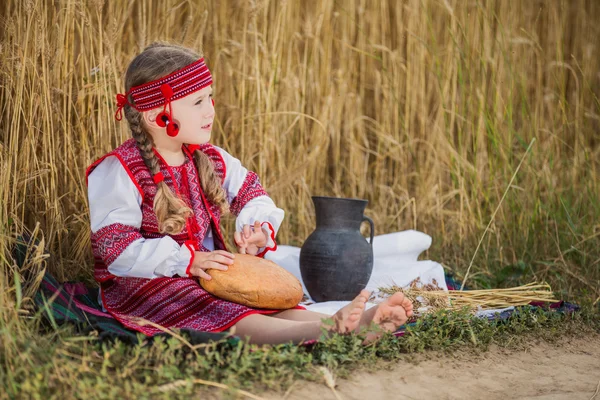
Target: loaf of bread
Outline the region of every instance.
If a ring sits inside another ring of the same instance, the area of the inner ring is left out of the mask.
[[[233,302],[255,308],[268,309],[287,309],[295,307],[301,300],[303,296],[302,285],[296,277],[272,261],[249,255],[236,254],[234,262],[226,271],[212,269],[206,270],[213,279],[207,280],[200,278],[200,284],[208,292],[217,297]]]

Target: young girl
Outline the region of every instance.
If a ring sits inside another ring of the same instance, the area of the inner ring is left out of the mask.
[[[297,342],[320,338],[322,325],[332,332],[347,333],[374,322],[385,331],[393,331],[412,315],[412,304],[399,293],[378,306],[364,311],[369,292],[364,291],[333,317],[334,325],[321,324],[326,315],[298,308],[284,311],[255,309],[214,297],[201,288],[197,277],[210,278],[210,269],[226,271],[236,257],[226,248],[219,224],[221,215],[229,211],[237,217],[234,238],[238,252],[263,257],[266,252],[276,249],[275,236],[284,216],[284,211],[276,207],[261,185],[256,174],[244,168],[238,160],[220,148],[209,144],[215,114],[212,96],[212,78],[203,58],[189,49],[169,44],[155,43],[148,47],[131,62],[125,76],[126,93],[117,95],[117,119],[121,121],[123,110],[133,137],[91,165],[86,172],[92,234],[91,238],[95,264],[95,278],[99,283],[103,308],[126,326],[149,335],[161,332],[156,326],[218,332],[234,327],[236,334],[255,344]]]

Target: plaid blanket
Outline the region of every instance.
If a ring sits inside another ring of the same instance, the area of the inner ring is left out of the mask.
[[[103,311],[97,300],[98,289],[85,286],[82,282],[69,282],[61,284],[52,275],[45,273],[40,288],[33,299],[36,305],[47,319],[60,325],[65,323],[73,325],[80,334],[88,334],[97,331],[99,341],[113,341],[117,339],[129,344],[136,344],[143,340],[152,340],[158,337],[170,337],[169,333],[161,333],[148,337],[136,331],[128,329],[109,314]],[[239,342],[239,338],[223,333],[216,333],[197,331],[189,329],[183,329],[178,331],[193,345],[226,339],[232,343]]]

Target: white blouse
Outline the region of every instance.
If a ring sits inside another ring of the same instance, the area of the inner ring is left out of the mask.
[[[139,229],[142,222],[141,195],[125,169],[116,157],[108,156],[90,173],[88,180],[88,196],[90,212],[91,228],[93,234],[104,227],[117,223],[132,226]],[[108,271],[116,276],[128,277],[154,278],[164,276],[170,277],[176,274],[184,276],[191,259],[192,253],[185,245],[181,246],[169,236],[153,239],[140,238],[132,242],[108,267]],[[244,225],[252,225],[255,221],[266,222],[263,226],[269,233],[269,240],[266,249],[276,246],[273,240],[284,218],[284,210],[278,208],[268,196],[260,196],[249,201],[243,208],[236,219],[236,231],[241,231]],[[245,179],[248,170],[242,166],[240,161],[222,149],[214,146],[222,156],[226,166],[226,174],[223,185],[230,203],[235,198]],[[211,251],[215,249],[212,234],[212,229],[208,229],[203,245]],[[265,250],[260,248],[259,253]]]

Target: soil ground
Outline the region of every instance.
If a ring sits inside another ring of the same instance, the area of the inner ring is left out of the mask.
[[[539,341],[527,344],[523,350],[509,350],[493,346],[488,351],[476,353],[471,352],[448,355],[436,353],[415,356],[416,362],[399,361],[385,369],[370,372],[356,372],[350,379],[336,379],[336,394],[324,383],[296,382],[286,394],[268,393],[260,396],[270,399],[352,400],[401,399],[483,399],[487,400],[502,399],[571,399],[600,400],[600,334],[585,337],[565,338],[553,343]]]

